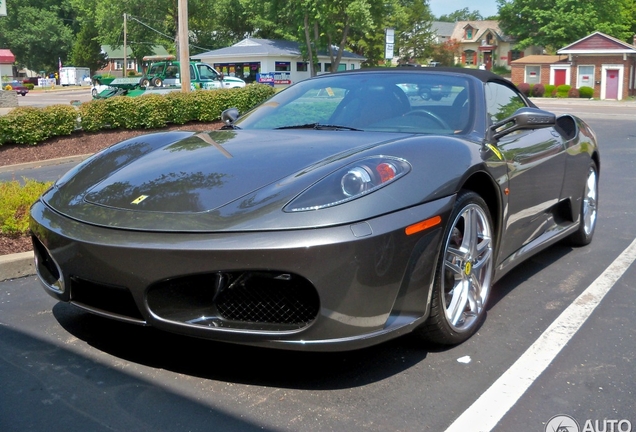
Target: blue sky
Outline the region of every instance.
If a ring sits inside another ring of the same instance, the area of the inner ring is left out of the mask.
[[[472,11],[478,10],[482,16],[486,17],[497,14],[497,4],[496,0],[429,0],[429,5],[434,16],[438,17],[442,15],[447,15],[457,10],[467,8]]]

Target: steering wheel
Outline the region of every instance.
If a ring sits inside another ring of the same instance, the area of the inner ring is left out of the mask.
[[[437,115],[429,111],[425,110],[415,110],[407,112],[404,116],[418,116],[427,117],[433,120],[439,124],[444,129],[451,129],[451,127],[441,118]]]

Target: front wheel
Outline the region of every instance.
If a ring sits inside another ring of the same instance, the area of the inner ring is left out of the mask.
[[[589,166],[585,184],[583,188],[583,192],[580,213],[580,220],[578,230],[570,236],[569,241],[573,246],[583,246],[591,243],[596,225],[598,206],[598,168],[595,162],[591,161]]]
[[[431,342],[448,345],[458,344],[466,340],[475,333],[485,318],[487,301],[492,287],[493,263],[493,225],[487,205],[481,197],[472,191],[460,191],[446,228],[441,251],[438,259],[431,302],[431,310],[429,318],[417,331],[422,337]]]

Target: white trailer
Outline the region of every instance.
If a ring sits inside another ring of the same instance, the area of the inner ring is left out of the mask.
[[[91,85],[90,72],[90,68],[80,67],[62,67],[59,72],[60,73],[59,77],[61,86],[76,85]]]

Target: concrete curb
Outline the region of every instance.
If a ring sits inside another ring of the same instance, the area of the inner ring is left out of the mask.
[[[19,278],[35,274],[34,255],[32,251],[28,252],[0,256],[0,282],[11,279]]]
[[[39,167],[56,165],[74,162],[78,163],[93,155],[91,154],[83,154],[81,155],[76,155],[44,160],[25,163],[19,164],[0,166],[0,173],[8,172],[12,172],[35,168]]]
[[[34,263],[34,255],[32,251],[5,255],[0,255],[0,282],[2,281],[34,275],[36,273]],[[36,167],[56,165],[66,163],[75,162],[79,163],[92,154],[79,155],[46,160],[27,163],[3,166],[0,166],[0,173],[5,172],[15,172]]]

